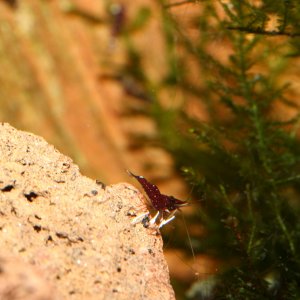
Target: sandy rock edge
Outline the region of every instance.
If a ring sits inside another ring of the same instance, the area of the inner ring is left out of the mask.
[[[161,238],[140,224],[132,225],[130,219],[145,209],[143,195],[131,185],[125,183],[104,187],[100,183],[81,175],[78,168],[71,159],[63,155],[41,138],[29,133],[19,131],[7,124],[1,122],[0,127],[0,276],[0,299],[164,299],[174,299],[174,293],[170,284],[167,264],[163,256]]]

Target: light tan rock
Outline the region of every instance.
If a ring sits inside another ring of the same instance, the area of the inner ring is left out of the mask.
[[[23,299],[174,299],[174,293],[169,281],[168,267],[162,253],[162,239],[141,224],[131,225],[132,213],[144,209],[142,194],[129,184],[123,183],[103,188],[101,184],[80,174],[78,167],[67,157],[63,155],[41,138],[29,133],[19,131],[6,124],[0,124],[0,299],[22,299],[18,295],[22,295]],[[9,286],[16,287],[18,294],[7,294]]]

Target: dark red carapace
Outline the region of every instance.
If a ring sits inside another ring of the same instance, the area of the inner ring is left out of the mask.
[[[140,184],[141,184],[147,195],[154,209],[160,212],[163,212],[170,213],[180,208],[180,207],[188,205],[187,201],[183,201],[179,200],[172,196],[168,196],[160,193],[160,192],[157,186],[153,184],[148,181],[142,176],[138,176],[127,170],[128,174],[132,176],[137,179]]]

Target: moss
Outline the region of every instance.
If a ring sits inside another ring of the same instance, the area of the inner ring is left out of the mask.
[[[149,112],[157,124],[161,145],[173,155],[176,165],[191,186],[195,199],[200,199],[191,222],[205,226],[207,232],[194,250],[198,253],[213,254],[218,260],[230,262],[218,275],[210,294],[204,297],[215,299],[298,299],[300,291],[296,284],[300,279],[300,260],[297,252],[300,242],[299,221],[300,146],[297,136],[299,117],[297,99],[288,99],[290,86],[284,76],[299,54],[298,30],[297,26],[300,15],[299,5],[292,1],[261,1],[259,5],[252,1],[232,1],[228,2],[202,1],[184,1],[172,5],[160,0],[162,36],[166,45],[165,59],[167,67],[166,75],[157,86]],[[162,90],[175,89],[183,95],[184,102],[171,110],[162,104]],[[176,14],[175,8],[188,4],[193,5],[193,14],[189,23],[196,35],[192,36],[191,31]],[[206,118],[193,117],[187,108],[191,102],[196,110],[204,107]],[[196,284],[188,295],[192,298],[200,299],[202,284]],[[285,112],[292,110],[291,117],[286,117]],[[148,70],[142,70],[146,75]]]

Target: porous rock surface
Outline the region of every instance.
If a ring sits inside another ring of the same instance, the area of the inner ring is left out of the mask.
[[[124,183],[103,187],[100,183],[81,175],[78,168],[71,159],[63,155],[41,138],[29,133],[19,131],[6,124],[0,123],[0,299],[153,299],[174,299],[174,292],[170,285],[167,265],[162,252],[162,238],[140,224],[132,225],[131,220],[134,215],[145,209],[142,196],[133,186]]]

